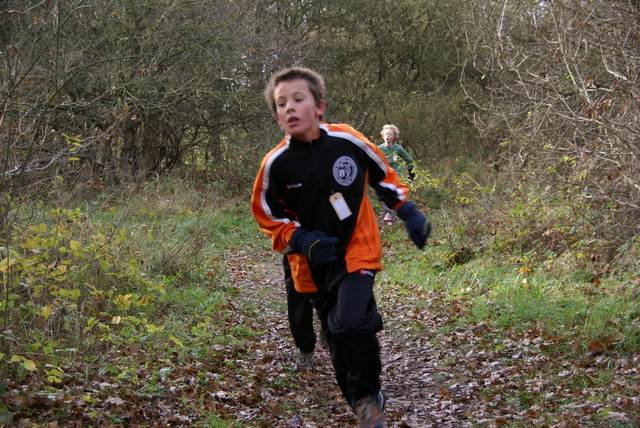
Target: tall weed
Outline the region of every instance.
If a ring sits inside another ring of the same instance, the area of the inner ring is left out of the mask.
[[[251,219],[239,207],[246,201],[220,201],[211,188],[171,179],[118,189],[91,201],[78,201],[76,207],[19,207],[27,215],[15,212],[20,228],[14,226],[0,257],[0,273],[3,283],[0,307],[1,336],[0,367],[5,376],[24,376],[41,372],[48,364],[61,369],[50,377],[53,383],[60,381],[64,373],[62,366],[66,362],[103,359],[111,347],[145,344],[148,349],[183,349],[185,340],[194,333],[183,329],[179,321],[194,315],[194,301],[200,316],[211,316],[225,300],[226,290],[217,286],[226,282],[225,259],[227,250],[238,244]],[[207,288],[215,291],[206,293],[199,292]]]
[[[441,188],[447,196],[435,210],[424,199],[429,193],[429,187],[435,180],[414,184],[413,197],[432,221],[434,229],[424,252],[410,251],[403,228],[383,228],[382,232],[385,243],[385,269],[379,276],[379,282],[399,295],[414,293],[418,290],[443,293],[457,309],[450,314],[456,321],[446,326],[489,323],[497,327],[517,331],[538,328],[551,336],[564,338],[569,343],[587,344],[596,340],[621,352],[633,352],[640,342],[640,311],[637,239],[629,241],[616,258],[605,256],[604,249],[609,243],[601,241],[598,230],[601,226],[602,214],[589,198],[570,198],[576,196],[570,188],[564,193],[525,179],[513,181],[506,176],[493,175],[483,164],[458,164],[447,171]]]

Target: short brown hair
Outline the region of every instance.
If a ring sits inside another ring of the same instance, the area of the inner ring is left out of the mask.
[[[321,75],[310,69],[302,67],[289,67],[273,74],[270,78],[264,93],[266,101],[272,114],[276,115],[276,103],[274,95],[276,86],[283,81],[288,81],[300,78],[307,81],[309,89],[313,96],[316,105],[320,105],[320,101],[324,100],[325,94],[325,86],[324,79]],[[319,118],[322,120],[322,116]]]

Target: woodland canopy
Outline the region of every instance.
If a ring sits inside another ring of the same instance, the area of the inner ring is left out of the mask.
[[[48,188],[103,186],[173,173],[203,173],[223,180],[236,189],[247,189],[263,153],[282,137],[266,108],[261,94],[266,80],[273,71],[289,65],[305,65],[324,73],[328,84],[327,121],[350,123],[376,142],[382,125],[393,122],[401,129],[403,145],[430,171],[444,177],[448,167],[487,166],[471,173],[481,186],[497,173],[508,187],[528,180],[542,207],[559,203],[587,218],[610,258],[622,245],[635,243],[640,209],[639,126],[640,25],[638,1],[545,1],[437,0],[272,1],[256,0],[210,1],[128,0],[94,2],[45,0],[41,1],[4,1],[0,13],[0,175],[0,188],[3,222],[11,222],[9,208],[18,197],[28,198]]]

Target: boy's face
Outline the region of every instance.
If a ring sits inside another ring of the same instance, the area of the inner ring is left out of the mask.
[[[285,132],[297,139],[305,141],[310,141],[318,136],[318,127],[320,120],[319,118],[324,114],[325,108],[323,101],[316,105],[313,95],[309,89],[307,81],[303,79],[300,78],[281,82],[275,87],[274,95],[276,106],[276,120]]]
[[[383,138],[385,142],[389,145],[395,141],[395,134],[393,130],[391,129],[386,129],[383,133]]]

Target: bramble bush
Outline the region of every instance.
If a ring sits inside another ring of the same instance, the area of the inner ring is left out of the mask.
[[[0,272],[3,282],[3,291],[0,302],[0,314],[2,325],[0,364],[5,375],[12,371],[8,366],[17,364],[16,374],[23,376],[28,372],[47,370],[52,383],[60,380],[62,369],[51,370],[46,367],[58,367],[64,359],[76,360],[98,355],[113,342],[134,341],[145,335],[153,334],[162,329],[146,321],[143,315],[146,308],[157,303],[165,292],[163,281],[148,276],[141,267],[142,261],[137,252],[130,247],[130,237],[127,229],[95,221],[89,222],[82,210],[57,208],[45,212],[38,220],[20,230],[15,230],[9,240],[12,244],[2,249]]]

